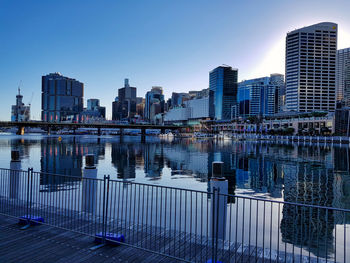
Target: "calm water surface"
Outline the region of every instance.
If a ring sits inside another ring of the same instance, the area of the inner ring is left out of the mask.
[[[104,174],[109,174],[112,179],[122,179],[146,183],[207,191],[211,187],[207,179],[211,177],[212,161],[224,161],[224,176],[229,180],[229,193],[263,197],[271,199],[350,209],[350,178],[349,171],[350,147],[324,145],[312,146],[302,144],[298,145],[274,144],[263,142],[231,142],[195,141],[185,140],[169,142],[160,140],[156,138],[147,138],[147,142],[142,144],[139,137],[125,137],[121,143],[119,137],[71,136],[62,136],[62,141],[58,141],[58,136],[25,135],[20,137],[15,135],[0,135],[0,168],[10,168],[11,150],[16,149],[20,151],[22,170],[32,166],[35,171],[72,175],[81,177],[85,162],[84,155],[89,154],[94,154],[98,171],[98,178],[103,178]]]
[[[74,192],[79,191],[77,211],[89,212],[92,216],[101,215],[100,186],[97,182],[87,184],[75,177],[82,178],[85,165],[85,155],[94,153],[99,179],[108,174],[113,179],[121,179],[125,181],[111,188],[111,207],[118,208],[110,215],[128,221],[150,224],[202,235],[210,235],[211,200],[202,194],[196,196],[193,192],[159,191],[148,187],[140,189],[128,183],[128,181],[206,191],[210,189],[211,165],[213,161],[224,161],[224,175],[229,183],[229,193],[247,196],[260,197],[264,200],[274,200],[350,209],[350,178],[349,171],[350,147],[321,145],[270,143],[266,142],[198,141],[185,140],[177,141],[162,141],[154,137],[148,137],[146,143],[140,143],[140,137],[124,137],[122,143],[118,136],[62,136],[62,142],[55,136],[27,135],[23,136],[9,135],[0,135],[0,168],[10,168],[11,150],[19,149],[22,169],[33,167],[35,171],[49,173],[72,175],[73,179],[54,182],[48,177],[43,176],[34,183],[34,190],[45,203],[50,202],[52,196],[62,196],[68,200],[74,199]],[[350,214],[284,205],[238,199],[231,199],[227,205],[227,225],[222,227],[226,233],[226,240],[252,244],[262,247],[268,244],[272,249],[293,252],[297,248],[305,255],[311,254],[334,259],[337,249],[337,261],[350,260],[350,252],[346,252],[350,246]],[[11,185],[11,179],[1,181],[0,195],[9,195],[6,185]],[[128,212],[122,207],[127,207],[127,201],[133,204]],[[165,220],[160,217],[162,213],[174,221]],[[198,219],[191,215],[202,215]],[[62,207],[61,203],[53,205]]]

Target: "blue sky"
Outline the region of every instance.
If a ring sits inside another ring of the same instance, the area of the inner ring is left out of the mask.
[[[99,98],[102,105],[107,106],[107,117],[111,117],[111,104],[119,88],[123,86],[124,78],[130,78],[130,84],[137,87],[137,96],[143,96],[153,86],[163,86],[167,98],[174,91],[200,90],[208,87],[208,72],[220,64],[227,64],[239,69],[239,80],[262,76],[277,72],[284,73],[284,49],[286,33],[297,28],[325,21],[337,22],[339,26],[338,48],[350,47],[350,21],[349,17],[350,1],[278,0],[232,1],[214,0],[179,0],[173,1],[161,0],[133,1],[101,0],[97,1],[83,0],[58,0],[32,1],[0,0],[0,89],[1,93],[0,120],[10,120],[10,106],[15,103],[18,84],[22,79],[22,91],[25,103],[29,102],[32,95],[32,118],[39,119],[41,103],[41,76],[51,72],[61,72],[63,75],[77,79],[85,84],[85,106],[87,98]]]

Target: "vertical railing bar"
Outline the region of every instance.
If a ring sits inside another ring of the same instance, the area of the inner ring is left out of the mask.
[[[263,208],[263,236],[262,234],[263,241],[262,246],[263,244],[263,262],[265,262],[265,225],[266,209],[266,202],[267,201],[263,200],[264,207]]]
[[[163,237],[164,242],[163,245],[164,243],[164,248],[163,253],[166,254],[166,248],[165,243],[166,245],[167,228],[167,220],[166,222],[167,216],[167,198],[168,188],[165,188],[165,198],[164,215],[164,231],[163,235],[164,239]]]
[[[327,263],[328,261],[328,239],[327,241],[328,235],[328,210],[329,209],[325,208],[326,212],[326,225],[325,240],[325,250],[326,254],[325,259]]]
[[[216,263],[215,252],[215,229],[215,215],[216,195],[216,191],[217,191],[215,187],[213,187],[212,198],[212,223],[211,221],[212,225],[212,262],[214,262]]]
[[[260,201],[256,200],[256,235],[255,242],[256,240],[255,249],[255,259],[257,262],[258,258],[258,253],[257,255],[258,251],[258,226],[259,210],[258,206],[259,208],[259,202]]]
[[[235,263],[237,260],[237,252],[239,247],[240,247],[237,242],[238,232],[238,209],[239,203],[239,199],[237,196],[236,211],[236,218],[235,223],[236,221],[235,236],[235,243],[237,247],[235,250]]]
[[[179,231],[180,229],[179,234],[180,234],[179,237],[179,250],[180,252],[181,250],[181,244],[182,230],[181,221],[182,223],[181,219],[182,215],[182,192],[183,191],[179,190],[180,194],[180,200],[179,207],[180,211],[179,220]],[[179,256],[181,256],[181,251],[179,254]]]
[[[344,216],[344,223],[343,221],[344,227],[344,263],[346,263],[346,215],[345,211],[343,212]]]
[[[106,175],[104,175],[103,186],[103,198],[102,215],[102,242],[104,245],[106,237],[105,226],[105,212],[106,196]]]
[[[182,190],[182,191],[185,195],[185,205],[184,203],[185,208],[183,209],[185,209],[184,214],[184,248],[188,247],[187,246],[187,228],[186,230],[187,222],[187,193],[189,193],[185,190]],[[183,256],[184,260],[186,257],[186,249],[183,249],[184,253],[184,258]]]
[[[278,226],[277,237],[277,262],[279,262],[279,258],[280,246],[280,203],[278,203],[278,224],[277,228]]]
[[[243,254],[244,238],[244,225],[245,219],[244,221],[245,213],[245,198],[243,198],[243,203],[242,218],[242,253],[241,257],[243,260]]]
[[[136,195],[137,191],[136,190],[137,186],[138,185],[134,184],[134,196],[133,209],[134,207],[133,212],[133,232],[132,237],[133,235],[132,241],[133,239],[132,243],[135,243],[135,229],[138,225],[138,219],[136,223],[136,207],[137,193]]]
[[[175,212],[174,223],[174,256],[176,256],[176,233],[177,217],[177,189],[174,189],[175,194],[174,203]]]
[[[196,205],[195,212],[196,210],[195,219],[195,238],[194,242],[195,248],[194,254],[195,256],[195,260],[196,262],[197,254],[197,247],[198,231],[198,195],[199,193],[195,192],[197,193],[193,193],[195,194]],[[192,216],[191,214],[191,218],[192,220]]]
[[[272,260],[272,226],[273,216],[272,218],[273,212],[273,204],[271,201],[270,205],[271,209],[270,216],[270,238],[269,236],[270,242],[270,263]]]
[[[151,209],[150,213],[151,211],[150,216],[151,214],[150,223],[151,227],[150,228],[150,242],[152,242],[153,225],[153,203],[154,199],[153,201],[154,197],[154,187],[152,184],[151,189]],[[150,243],[148,247],[149,249],[150,247]]]
[[[107,231],[108,219],[109,203],[109,195],[110,179],[110,175],[107,175],[106,180],[107,180],[106,191],[106,202],[105,211],[106,209],[105,216],[105,234],[107,238]]]

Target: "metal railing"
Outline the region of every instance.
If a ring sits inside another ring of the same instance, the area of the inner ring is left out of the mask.
[[[17,218],[26,215],[29,219],[35,216],[44,218],[44,224],[94,237],[99,233],[103,243],[119,242],[113,239],[113,234],[122,234],[125,238],[123,244],[188,262],[219,262],[257,261],[292,262],[350,262],[350,210],[312,205],[291,203],[251,197],[223,194],[216,188],[211,192],[184,189],[117,180],[113,180],[107,175],[102,179],[70,176],[36,172],[31,169],[27,171],[0,169],[0,214]]]

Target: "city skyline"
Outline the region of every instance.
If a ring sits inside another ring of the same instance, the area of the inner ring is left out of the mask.
[[[163,5],[153,1],[146,11],[144,4],[118,4],[109,2],[103,7],[95,7],[90,1],[83,5],[76,3],[39,4],[39,3],[14,2],[1,2],[0,7],[0,30],[5,40],[0,43],[2,60],[0,64],[0,87],[8,104],[2,103],[0,120],[10,120],[9,106],[14,103],[19,81],[22,81],[21,92],[24,97],[24,104],[28,103],[33,92],[32,110],[32,119],[40,119],[41,85],[41,76],[58,71],[65,75],[83,82],[85,86],[84,105],[89,98],[100,98],[101,104],[107,106],[107,119],[111,117],[111,102],[124,78],[129,78],[138,89],[137,96],[143,96],[154,86],[163,86],[166,98],[170,97],[172,92],[187,92],[191,90],[200,90],[208,87],[209,71],[223,63],[239,69],[238,80],[267,76],[274,72],[284,74],[285,37],[287,33],[297,28],[328,21],[337,23],[339,27],[338,40],[338,49],[350,47],[350,24],[345,18],[348,3],[344,1],[336,1],[345,8],[330,11],[326,2],[318,2],[318,8],[312,16],[298,6],[299,2],[262,4],[258,2],[253,6],[222,1],[218,4],[203,2],[197,15],[198,21],[194,23],[190,12],[198,11],[195,4],[180,2],[176,4]],[[291,10],[288,14],[278,13],[261,24],[259,18],[271,15],[282,8]],[[78,9],[81,14],[81,21],[69,16]],[[129,14],[137,17],[135,22],[126,22]],[[256,16],[251,20],[243,15],[248,11]],[[315,1],[303,4],[305,10]],[[52,33],[47,39],[41,33]],[[139,25],[142,21],[147,21],[142,29]],[[15,11],[17,15],[14,19],[10,14]],[[80,39],[81,45],[71,40]],[[96,13],[101,20],[93,19]],[[120,39],[125,40],[125,44],[120,44]],[[235,16],[229,13],[235,9]],[[103,52],[103,48],[108,51],[113,53]],[[260,12],[263,6],[265,12]],[[291,15],[292,11],[299,13]],[[284,21],[278,21],[282,16]],[[152,14],[159,15],[152,18]],[[237,21],[241,22],[238,27]],[[120,28],[115,26],[121,24]],[[190,25],[185,24],[190,21]]]

